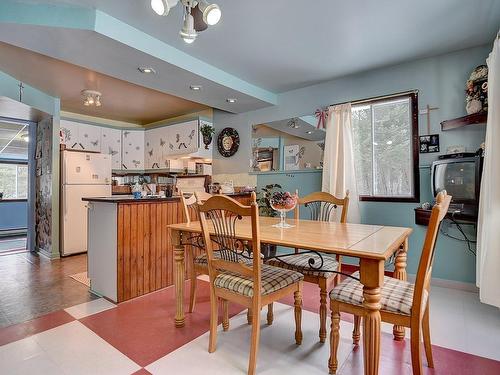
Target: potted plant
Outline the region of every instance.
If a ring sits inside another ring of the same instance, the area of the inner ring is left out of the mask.
[[[205,145],[205,149],[209,149],[209,145],[211,144],[213,135],[215,131],[214,127],[208,124],[204,124],[200,127],[200,131],[201,133],[203,138],[203,142]]]
[[[264,186],[258,194],[257,203],[259,207],[259,211],[262,216],[273,217],[277,216],[278,213],[271,206],[270,200],[273,194],[277,191],[282,188],[280,184],[269,184]],[[261,244],[261,251],[265,258],[276,256],[277,246],[272,244]]]

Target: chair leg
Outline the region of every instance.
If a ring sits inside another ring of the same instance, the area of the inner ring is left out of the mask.
[[[360,334],[360,330],[361,316],[357,315],[354,315],[354,327],[352,336],[353,340],[353,344],[357,346],[358,344],[359,346]]]
[[[214,287],[211,285],[210,305],[211,304],[210,327],[209,348],[209,353],[213,353],[216,349],[217,337],[218,315],[218,299],[215,294]]]
[[[248,375],[254,375],[256,370],[256,364],[259,345],[260,331],[260,309],[256,308],[251,309],[252,313],[252,329],[251,344],[249,360]]]
[[[194,261],[194,254],[192,254],[193,261],[191,265],[190,284],[190,297],[189,312],[193,314],[195,306],[196,300],[197,280],[197,272],[195,268]]]
[[[272,325],[274,319],[273,308],[273,303],[269,303],[271,304],[268,304],[267,319],[267,323],[268,325]]]
[[[413,375],[421,375],[423,372],[421,354],[421,350],[420,341],[421,331],[420,322],[417,318],[414,322],[412,318],[412,322],[410,330],[411,355],[412,363]]]
[[[424,345],[427,361],[429,369],[430,368],[434,368],[432,349],[430,332],[429,311],[429,301],[427,301],[427,305],[423,316],[422,326]]]
[[[324,343],[326,340],[327,332],[326,328],[327,312],[327,278],[319,278],[318,284],[320,288],[320,321],[319,338],[321,343]]]
[[[253,315],[252,310],[251,308],[248,308],[247,313],[247,321],[248,325],[252,325],[252,319]]]
[[[330,346],[330,356],[328,364],[329,368],[329,374],[335,374],[338,368],[338,362],[337,355],[340,338],[340,314],[339,307],[335,303],[331,303],[331,323]]]
[[[229,313],[228,300],[222,300],[223,314],[223,329],[224,331],[228,331],[229,329]]]
[[[298,290],[294,292],[294,303],[295,321],[296,327],[295,336],[295,340],[297,345],[301,345],[303,336],[302,333],[301,325],[302,315],[302,284],[299,284]]]

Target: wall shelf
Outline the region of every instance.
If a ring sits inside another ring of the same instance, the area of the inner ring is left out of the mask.
[[[475,125],[486,124],[487,120],[487,112],[483,112],[465,116],[458,118],[447,120],[441,122],[441,130],[443,131],[450,130],[458,128],[469,125]]]

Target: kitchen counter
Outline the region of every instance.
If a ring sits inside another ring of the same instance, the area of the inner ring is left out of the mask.
[[[109,197],[90,197],[82,198],[83,201],[91,202],[112,203],[153,203],[164,202],[179,201],[180,197],[179,196],[167,197],[146,197],[138,199],[134,199],[133,195],[117,195]],[[251,193],[247,192],[242,193],[224,194],[230,197],[249,197]]]
[[[92,291],[114,302],[120,303],[169,286],[173,284],[174,267],[173,250],[167,225],[185,222],[186,218],[179,197],[163,198],[147,198],[135,199],[131,196],[112,196],[110,197],[82,198],[88,205],[88,273]],[[250,193],[232,194],[236,200],[245,205],[249,205]],[[185,279],[189,279],[191,263],[186,266]],[[201,250],[192,249],[195,255],[201,254]],[[191,217],[196,214],[192,208],[190,212]]]

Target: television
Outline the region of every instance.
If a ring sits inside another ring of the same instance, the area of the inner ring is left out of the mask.
[[[452,196],[452,201],[450,205],[450,211],[459,211],[465,214],[477,215],[479,200],[480,186],[482,167],[482,157],[478,156],[455,158],[444,159],[433,162],[432,167],[431,181],[433,196],[436,196],[441,190],[446,190],[448,194]]]

